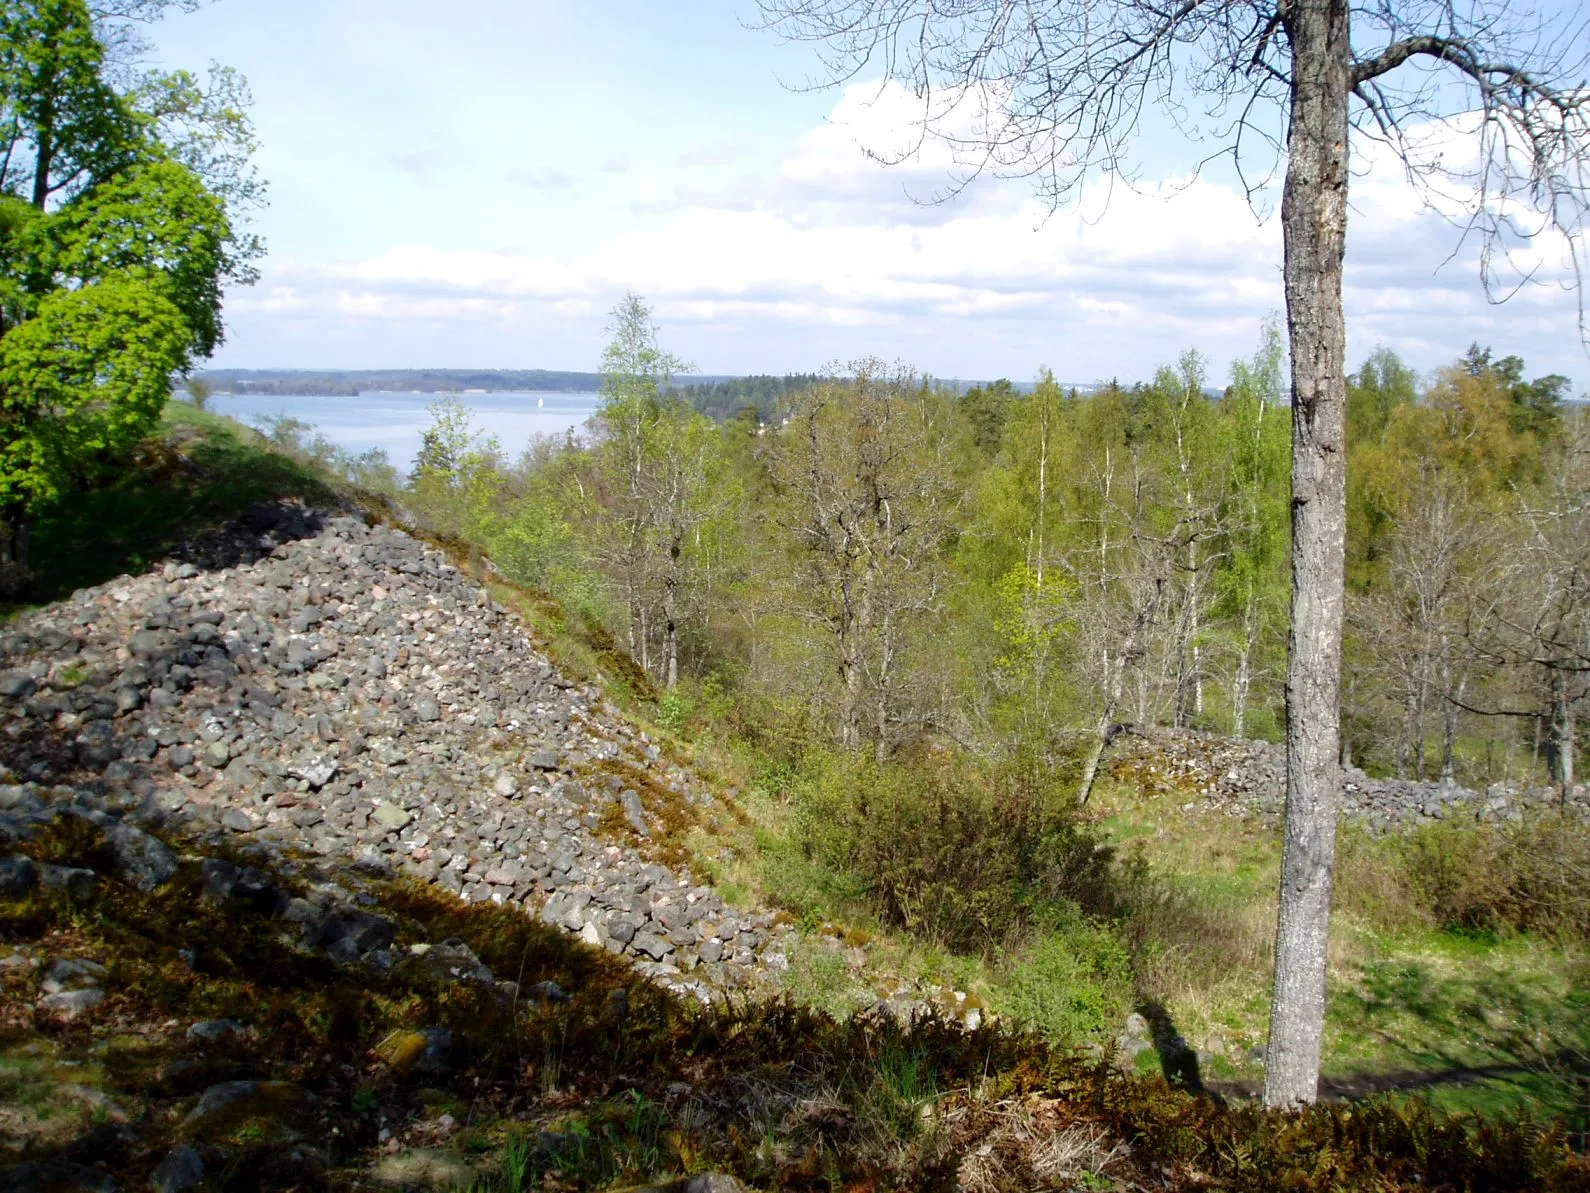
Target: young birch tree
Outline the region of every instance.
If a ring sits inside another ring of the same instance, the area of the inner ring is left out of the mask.
[[[1351,137],[1355,130],[1390,145],[1420,178],[1440,174],[1462,158],[1424,137],[1434,127],[1471,135],[1478,167],[1456,181],[1468,199],[1473,231],[1497,244],[1543,226],[1562,233],[1579,261],[1590,149],[1590,92],[1582,87],[1586,26],[1567,8],[1556,18],[1509,0],[1486,0],[1460,7],[1443,0],[1350,4],[1345,0],[1184,0],[1168,5],[1148,0],[759,0],[767,24],[792,38],[818,42],[836,80],[876,71],[909,87],[921,100],[921,128],[961,154],[970,178],[987,171],[1032,178],[1051,205],[1061,204],[1093,173],[1133,175],[1133,139],[1151,106],[1193,139],[1217,142],[1253,180],[1286,158],[1281,208],[1292,405],[1292,610],[1287,673],[1287,807],[1265,1102],[1294,1107],[1317,1097],[1338,791],[1340,669],[1344,586],[1346,367],[1342,291]],[[1486,253],[1482,263],[1488,282],[1508,255]]]
[[[659,496],[674,504],[685,500],[678,486],[689,484],[684,468],[672,467],[672,493],[668,476],[672,466],[682,462],[667,451],[671,414],[665,392],[674,375],[688,368],[685,362],[661,348],[650,308],[638,294],[628,293],[611,314],[610,339],[602,358],[601,402],[594,421],[602,439],[597,449],[604,484],[599,503],[605,508],[599,551],[608,568],[616,576],[629,612],[629,649],[644,671],[651,671],[653,581],[659,569],[658,546],[664,541],[677,541],[677,519],[669,526],[670,510],[658,508]],[[677,571],[669,566],[669,579],[677,580]]]

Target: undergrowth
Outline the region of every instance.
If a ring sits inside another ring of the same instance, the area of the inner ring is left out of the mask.
[[[691,1006],[639,980],[618,960],[582,947],[513,908],[463,904],[431,889],[370,880],[366,892],[398,926],[395,958],[415,944],[459,938],[522,990],[550,978],[573,995],[567,1003],[537,1003],[466,983],[439,982],[402,963],[383,971],[304,953],[266,910],[207,904],[192,861],[167,888],[145,895],[103,879],[100,898],[76,909],[51,892],[0,902],[0,932],[18,948],[100,958],[109,968],[107,1003],[73,1025],[36,1024],[26,1010],[29,978],[9,969],[0,992],[8,1051],[31,1038],[79,1081],[90,1059],[102,1070],[99,1089],[115,1103],[146,1105],[136,1143],[101,1152],[120,1180],[136,1186],[170,1145],[186,1138],[185,1111],[201,1088],[243,1075],[290,1082],[314,1095],[315,1113],[293,1118],[290,1098],[213,1138],[233,1160],[210,1178],[215,1189],[362,1187],[388,1158],[377,1137],[382,1124],[417,1157],[447,1154],[481,1191],[606,1188],[716,1168],[759,1186],[953,1188],[1118,1187],[1332,1190],[1590,1188],[1590,1169],[1558,1129],[1520,1117],[1453,1119],[1420,1102],[1317,1107],[1293,1116],[1219,1105],[1152,1078],[1123,1078],[1026,1035],[987,1027],[969,1032],[930,1016],[908,1024],[866,1015],[840,1020],[785,1001]],[[395,1034],[448,1026],[454,1045],[446,1070],[425,1072],[388,1044]],[[189,1021],[226,1014],[250,1030],[230,1043],[194,1048],[181,1031]],[[100,1138],[86,1119],[76,1145],[6,1139],[9,1160],[46,1158]],[[93,841],[63,836],[49,843],[52,855],[81,864],[96,861]],[[27,1074],[62,1098],[67,1087],[37,1064]],[[1043,1127],[1018,1139],[1009,1129],[1016,1120]]]

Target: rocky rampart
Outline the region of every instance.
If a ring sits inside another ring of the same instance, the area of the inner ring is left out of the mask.
[[[128,822],[263,850],[413,876],[476,902],[514,903],[598,947],[626,956],[649,977],[707,998],[785,967],[790,933],[766,911],[733,908],[678,863],[677,834],[734,812],[588,686],[572,681],[536,646],[526,626],[436,550],[401,531],[354,517],[285,504],[257,508],[246,520],[195,544],[161,570],[91,588],[16,620],[0,637],[0,707],[15,801],[31,805],[64,783],[125,808]]]
[[[1122,735],[1111,766],[1117,776],[1153,789],[1186,793],[1235,812],[1278,818],[1285,804],[1285,748],[1281,744],[1188,731],[1154,729]],[[1519,820],[1525,816],[1566,806],[1571,811],[1590,815],[1590,789],[1576,785],[1565,798],[1557,787],[1524,787],[1500,782],[1480,791],[1446,783],[1372,777],[1352,765],[1343,770],[1341,812],[1377,831],[1440,820]]]

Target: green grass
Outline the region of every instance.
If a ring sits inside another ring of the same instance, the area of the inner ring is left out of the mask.
[[[46,603],[128,572],[139,572],[193,535],[236,517],[254,502],[287,496],[325,504],[335,498],[331,481],[317,470],[270,449],[261,435],[228,418],[173,401],[167,405],[159,432],[146,441],[133,460],[119,466],[95,485],[72,492],[38,514],[31,533],[30,568],[34,581],[22,596],[28,604]]]
[[[1581,948],[1520,933],[1503,936],[1440,930],[1410,906],[1386,846],[1347,826],[1341,834],[1323,1069],[1330,1085],[1349,1096],[1427,1097],[1438,1108],[1491,1114],[1520,1111],[1575,1120],[1585,1110],[1575,1077],[1590,1070],[1590,964]],[[1112,840],[1138,844],[1170,895],[1164,917],[1149,924],[1158,939],[1139,956],[1139,983],[1146,978],[1180,1033],[1199,1051],[1203,1078],[1236,1089],[1256,1089],[1264,1070],[1247,1054],[1266,1039],[1269,1005],[1269,946],[1280,852],[1279,831],[1200,808],[1185,811],[1177,794],[1148,796],[1123,786],[1107,785],[1098,796]]]

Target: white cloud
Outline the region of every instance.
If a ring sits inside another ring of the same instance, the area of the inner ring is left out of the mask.
[[[296,326],[300,346],[329,354],[260,364],[395,363],[345,355],[375,349],[380,326],[434,364],[488,362],[566,368],[594,367],[604,312],[627,287],[654,301],[671,346],[710,371],[788,370],[867,353],[903,357],[943,375],[1024,377],[1048,363],[1065,379],[1138,378],[1186,345],[1202,348],[1218,364],[1252,348],[1261,318],[1281,306],[1279,221],[1258,218],[1235,186],[1215,177],[1173,179],[1136,189],[1097,178],[1069,209],[1049,214],[1021,181],[982,180],[950,203],[924,203],[952,181],[953,154],[936,141],[908,153],[912,97],[874,84],[847,89],[826,121],[789,144],[773,167],[705,188],[687,177],[648,175],[631,202],[632,222],[576,249],[507,253],[453,251],[414,242],[361,261],[271,264],[259,289],[234,295],[228,309],[237,327]],[[1455,229],[1427,205],[1387,153],[1366,146],[1353,183],[1347,283],[1350,332],[1356,356],[1384,340],[1424,368],[1454,358],[1473,338],[1522,355],[1533,369],[1586,376],[1572,297],[1555,286],[1530,286],[1506,307],[1491,307],[1477,281],[1475,245],[1460,246]],[[1563,277],[1562,247],[1547,239],[1528,247],[1524,264],[1550,280]],[[551,195],[571,192],[577,180],[547,169],[520,180]],[[885,167],[862,148],[907,159]],[[620,154],[601,169],[621,172],[630,162]]]

